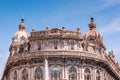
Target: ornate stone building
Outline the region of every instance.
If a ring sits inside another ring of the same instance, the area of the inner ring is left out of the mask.
[[[19,27],[19,31],[15,33],[14,38],[13,36],[12,42],[9,49],[10,53],[9,57],[7,61],[6,66],[3,73],[2,80],[120,80],[120,67],[114,56],[113,51],[109,52],[110,53],[105,53],[106,48],[103,42],[103,38],[96,28],[96,24],[94,22],[92,17],[89,25],[89,29],[87,33],[84,35],[82,35],[79,28],[78,27],[76,31],[70,30],[66,30],[63,26],[62,29],[56,28],[49,29],[49,27],[46,27],[46,30],[35,31],[35,29],[32,29],[31,35],[26,32],[26,26],[24,22],[24,19],[22,19],[20,24]]]

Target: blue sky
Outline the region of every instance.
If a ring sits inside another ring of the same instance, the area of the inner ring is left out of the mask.
[[[113,50],[117,60],[120,62],[120,19],[120,0],[0,0],[0,32],[1,36],[0,43],[0,77],[1,77],[7,58],[9,54],[9,47],[11,43],[14,33],[18,31],[18,26],[20,23],[21,18],[24,17],[25,21],[25,23],[27,26],[27,32],[31,32],[31,29],[34,28],[37,30],[44,30],[46,26],[50,26],[50,28],[52,28],[56,27],[61,28],[61,26],[66,26],[66,29],[75,30],[79,27],[83,35],[84,34],[89,30],[88,25],[90,21],[90,17],[94,17],[97,28],[101,33],[104,38],[104,42],[107,48],[107,50],[106,52],[110,51],[111,49]]]

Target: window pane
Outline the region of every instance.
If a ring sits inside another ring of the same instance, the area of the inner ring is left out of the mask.
[[[26,42],[24,41],[26,40],[22,39],[20,40],[20,44],[22,44]]]
[[[38,44],[38,50],[41,50],[41,44]]]
[[[74,43],[71,43],[71,49],[74,49]]]
[[[58,67],[54,67],[53,69],[52,67],[51,74],[51,80],[60,80],[60,69]]]
[[[69,68],[69,80],[77,80],[77,69],[73,67]]]
[[[54,49],[58,49],[58,44],[56,43],[54,43]]]
[[[91,73],[89,68],[86,68],[84,72],[84,80],[91,80]]]
[[[35,74],[35,80],[43,80],[43,71],[39,66],[37,69],[36,67]]]

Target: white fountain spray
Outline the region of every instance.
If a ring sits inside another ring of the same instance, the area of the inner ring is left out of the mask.
[[[49,74],[48,65],[48,61],[49,60],[45,59],[45,80],[49,80]]]

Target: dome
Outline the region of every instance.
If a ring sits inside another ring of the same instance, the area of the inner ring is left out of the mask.
[[[24,39],[27,43],[28,41],[28,37],[30,36],[27,32],[23,31],[19,31],[15,33],[14,38],[16,41],[16,42],[20,42],[21,39]]]
[[[85,37],[86,39],[91,36],[94,37],[101,37],[100,33],[95,29],[91,29],[93,30],[89,30],[86,34]]]
[[[19,26],[19,30],[25,30],[26,28],[26,26],[24,22],[24,19],[22,17],[21,22]]]
[[[91,18],[91,23],[88,25],[90,30],[96,28],[96,23],[95,25],[94,20],[95,19]]]

